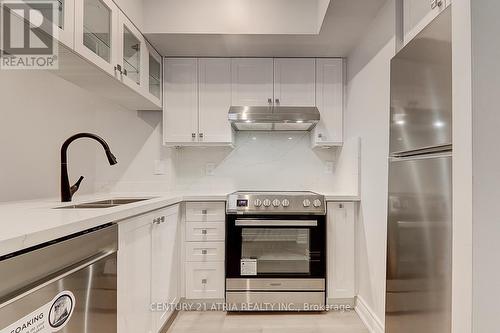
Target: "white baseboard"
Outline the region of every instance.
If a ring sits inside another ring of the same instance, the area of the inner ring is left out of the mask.
[[[379,318],[375,314],[372,310],[359,295],[356,300],[355,310],[363,322],[371,333],[384,333],[384,326]]]
[[[353,309],[355,305],[355,298],[328,298],[327,300],[327,304],[331,306],[339,305],[337,306],[343,305],[347,305],[351,306],[351,309]]]

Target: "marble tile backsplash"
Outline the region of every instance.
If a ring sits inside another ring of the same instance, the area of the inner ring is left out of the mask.
[[[325,193],[353,195],[358,195],[358,178],[359,146],[357,138],[345,143],[344,148],[334,149],[310,149],[310,136],[308,132],[236,132],[235,148],[180,148],[172,155],[173,189],[178,191],[229,192],[236,190],[309,190]]]

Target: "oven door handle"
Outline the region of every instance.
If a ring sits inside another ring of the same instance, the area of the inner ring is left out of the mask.
[[[302,226],[318,226],[318,220],[267,220],[261,219],[263,220],[255,219],[236,219],[235,226],[270,226],[268,227],[277,226],[289,226],[293,227]]]

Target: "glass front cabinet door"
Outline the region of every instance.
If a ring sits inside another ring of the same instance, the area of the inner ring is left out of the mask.
[[[119,39],[119,44],[118,51],[119,57],[118,66],[121,68],[115,73],[118,79],[133,89],[142,93],[147,85],[147,75],[146,71],[148,59],[148,54],[144,37],[140,32],[124,14],[120,12],[119,19],[119,25],[118,29]]]
[[[107,72],[111,75],[115,75],[115,70],[120,70],[117,67],[117,48],[118,24],[119,10],[112,0],[79,0],[75,2],[75,42],[74,49],[88,60]]]
[[[151,100],[158,105],[161,106],[162,100],[162,59],[159,53],[147,42],[148,54],[148,80],[147,93],[150,99]]]
[[[74,44],[74,10],[75,0],[31,0],[26,2],[27,6],[40,12],[44,19],[52,23],[49,30],[44,29],[44,24],[40,28],[71,49]]]

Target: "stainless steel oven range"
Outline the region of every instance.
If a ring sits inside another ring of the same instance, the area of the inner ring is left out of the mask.
[[[320,311],[324,309],[325,302],[326,270],[326,226],[325,217],[326,213],[324,196],[311,192],[236,192],[228,196],[226,211],[226,301],[229,311]]]

